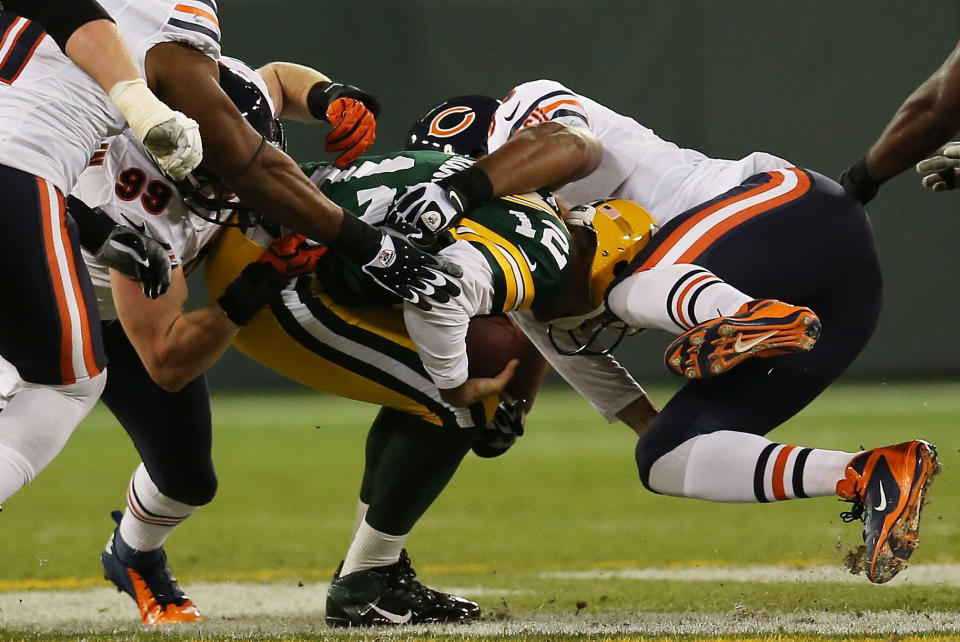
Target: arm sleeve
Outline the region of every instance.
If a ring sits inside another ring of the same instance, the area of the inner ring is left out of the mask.
[[[493,276],[488,265],[478,251],[473,249],[466,242],[458,242],[439,252],[446,258],[462,266],[465,275],[458,283],[461,288],[461,294],[445,303],[432,302],[432,310],[424,311],[409,303],[404,303],[404,317],[408,332],[415,345],[426,370],[437,387],[443,389],[454,389],[468,379],[468,359],[466,349],[466,336],[470,319],[474,316],[488,314],[492,311],[493,289]]]
[[[99,208],[92,208],[73,195],[68,195],[67,200],[68,212],[77,224],[80,243],[83,248],[92,254],[96,254],[117,224],[104,212]]]
[[[594,356],[565,356],[558,354],[549,341],[546,326],[536,321],[530,311],[508,313],[508,315],[529,338],[552,366],[577,392],[587,399],[608,422],[613,423],[618,420],[616,415],[633,401],[645,396],[644,390],[616,360],[612,355]]]
[[[519,85],[511,91],[495,113],[491,130],[488,136],[488,151],[492,152],[502,146],[514,134],[521,129],[548,121],[555,121],[567,126],[591,128],[589,119],[581,97],[560,83],[552,80],[536,80]]]
[[[62,50],[65,49],[66,43],[74,32],[86,23],[101,19],[112,20],[109,14],[94,0],[4,0],[3,7],[8,10],[39,23],[54,40]]]

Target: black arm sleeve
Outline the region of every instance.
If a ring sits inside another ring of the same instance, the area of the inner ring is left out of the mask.
[[[3,8],[39,23],[61,48],[65,51],[66,44],[72,34],[79,28],[89,22],[101,19],[112,20],[108,13],[94,0],[2,0]]]
[[[80,243],[83,248],[94,254],[99,250],[117,225],[108,215],[98,208],[91,208],[78,198],[71,195],[67,197],[68,212],[77,224]]]

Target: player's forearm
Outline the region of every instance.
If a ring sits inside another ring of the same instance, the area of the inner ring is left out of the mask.
[[[269,145],[264,145],[252,163],[239,176],[227,182],[243,203],[271,219],[284,225],[292,231],[303,234],[316,241],[327,242],[338,236],[343,219],[343,210],[324,196],[291,159],[282,152]]]
[[[522,130],[492,154],[478,161],[476,165],[487,173],[493,186],[495,196],[522,193],[545,187],[556,188],[587,175],[598,167],[602,159],[602,146],[597,138],[587,130],[579,128],[570,128],[558,123],[549,122]]]
[[[632,402],[616,414],[618,419],[633,429],[638,435],[642,435],[645,430],[649,427],[658,414],[659,410],[650,400],[645,394]]]
[[[327,76],[312,68],[297,64],[286,62],[271,62],[257,71],[266,81],[277,108],[279,117],[307,122],[317,122],[321,120],[311,113],[308,103],[308,97],[312,88],[318,83],[330,80]]]
[[[110,20],[102,19],[89,22],[78,28],[66,42],[65,53],[99,85],[107,94],[119,82],[141,78],[140,74],[114,23]]]
[[[217,303],[211,303],[201,308],[180,314],[169,323],[164,334],[155,341],[148,354],[141,357],[152,379],[165,390],[175,392],[205,372],[222,356],[238,333],[239,327],[229,320]]]
[[[960,129],[960,46],[958,46],[936,72],[910,95],[896,113],[868,154],[867,159],[871,176],[881,182],[893,177],[929,155],[946,142]]]

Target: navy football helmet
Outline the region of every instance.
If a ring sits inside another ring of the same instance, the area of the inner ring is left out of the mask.
[[[182,180],[175,182],[186,206],[192,213],[205,220],[224,226],[248,228],[260,222],[260,216],[249,208],[237,202],[233,194],[216,175],[199,166]],[[285,152],[286,142],[282,125],[273,115],[270,103],[259,87],[253,82],[221,63],[219,67],[221,87],[250,125],[269,143]],[[234,213],[238,214],[235,221],[226,220]]]
[[[429,150],[478,157],[487,154],[487,137],[493,116],[501,102],[491,97],[478,95],[466,95],[448,99],[435,107],[413,125],[408,135],[404,150]]]

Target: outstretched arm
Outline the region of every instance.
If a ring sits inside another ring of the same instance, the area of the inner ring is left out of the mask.
[[[334,82],[325,75],[309,67],[287,62],[271,62],[257,70],[268,87],[279,117],[309,122],[328,122],[333,128],[326,138],[325,152],[339,152],[336,162],[337,166],[343,167],[352,162],[372,145],[376,136],[376,119],[380,111],[380,105],[372,95],[354,86]]]
[[[841,177],[841,183],[864,204],[874,197],[881,184],[928,156],[949,140],[960,128],[960,44],[958,44],[941,66],[914,91],[903,103],[865,157],[853,164]]]

